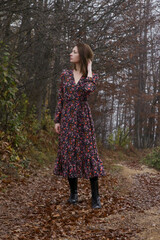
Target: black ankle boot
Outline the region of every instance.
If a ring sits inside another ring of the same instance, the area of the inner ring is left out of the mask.
[[[78,198],[77,185],[78,179],[76,178],[69,178],[68,176],[68,179],[70,187],[70,196],[68,200],[69,203],[76,204],[78,202]]]
[[[92,177],[94,178],[90,178],[91,187],[92,195],[92,208],[101,208],[100,198],[99,194],[98,185],[98,177]]]

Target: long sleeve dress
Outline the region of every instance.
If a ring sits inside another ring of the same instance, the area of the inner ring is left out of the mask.
[[[60,132],[58,136],[58,149],[53,172],[55,175],[59,175],[63,177],[68,177],[72,178],[76,177],[81,178],[90,178],[96,176],[105,176],[106,174],[104,169],[103,164],[98,154],[96,142],[95,129],[90,107],[87,101],[87,97],[96,89],[96,83],[98,79],[98,74],[92,73],[93,77],[86,77],[82,76],[76,84],[73,73],[73,70],[64,69],[61,74],[60,79],[60,86],[58,91],[57,104],[54,119],[54,123],[60,123]]]

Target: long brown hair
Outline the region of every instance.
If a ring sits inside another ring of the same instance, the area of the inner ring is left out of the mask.
[[[80,72],[82,72],[84,77],[87,77],[88,72],[87,67],[89,58],[92,62],[93,61],[94,55],[94,54],[91,48],[88,44],[82,42],[78,42],[75,46],[77,46],[80,58]],[[76,71],[77,70],[76,68],[76,64],[74,63],[73,62],[73,67]]]

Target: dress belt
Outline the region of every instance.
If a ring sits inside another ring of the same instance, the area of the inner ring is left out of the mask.
[[[64,102],[65,103],[72,101],[78,101],[83,102],[87,102],[87,98],[82,99],[78,98],[73,98],[75,99],[65,99]]]

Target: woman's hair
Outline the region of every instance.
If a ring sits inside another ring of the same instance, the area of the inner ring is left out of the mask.
[[[89,45],[82,42],[78,42],[75,46],[77,46],[80,58],[80,72],[82,72],[84,77],[87,77],[88,70],[87,69],[88,62],[89,58],[91,61],[93,61],[94,55],[94,54],[90,46]],[[73,63],[75,71],[76,70],[77,70],[76,68],[76,64],[74,63]]]

